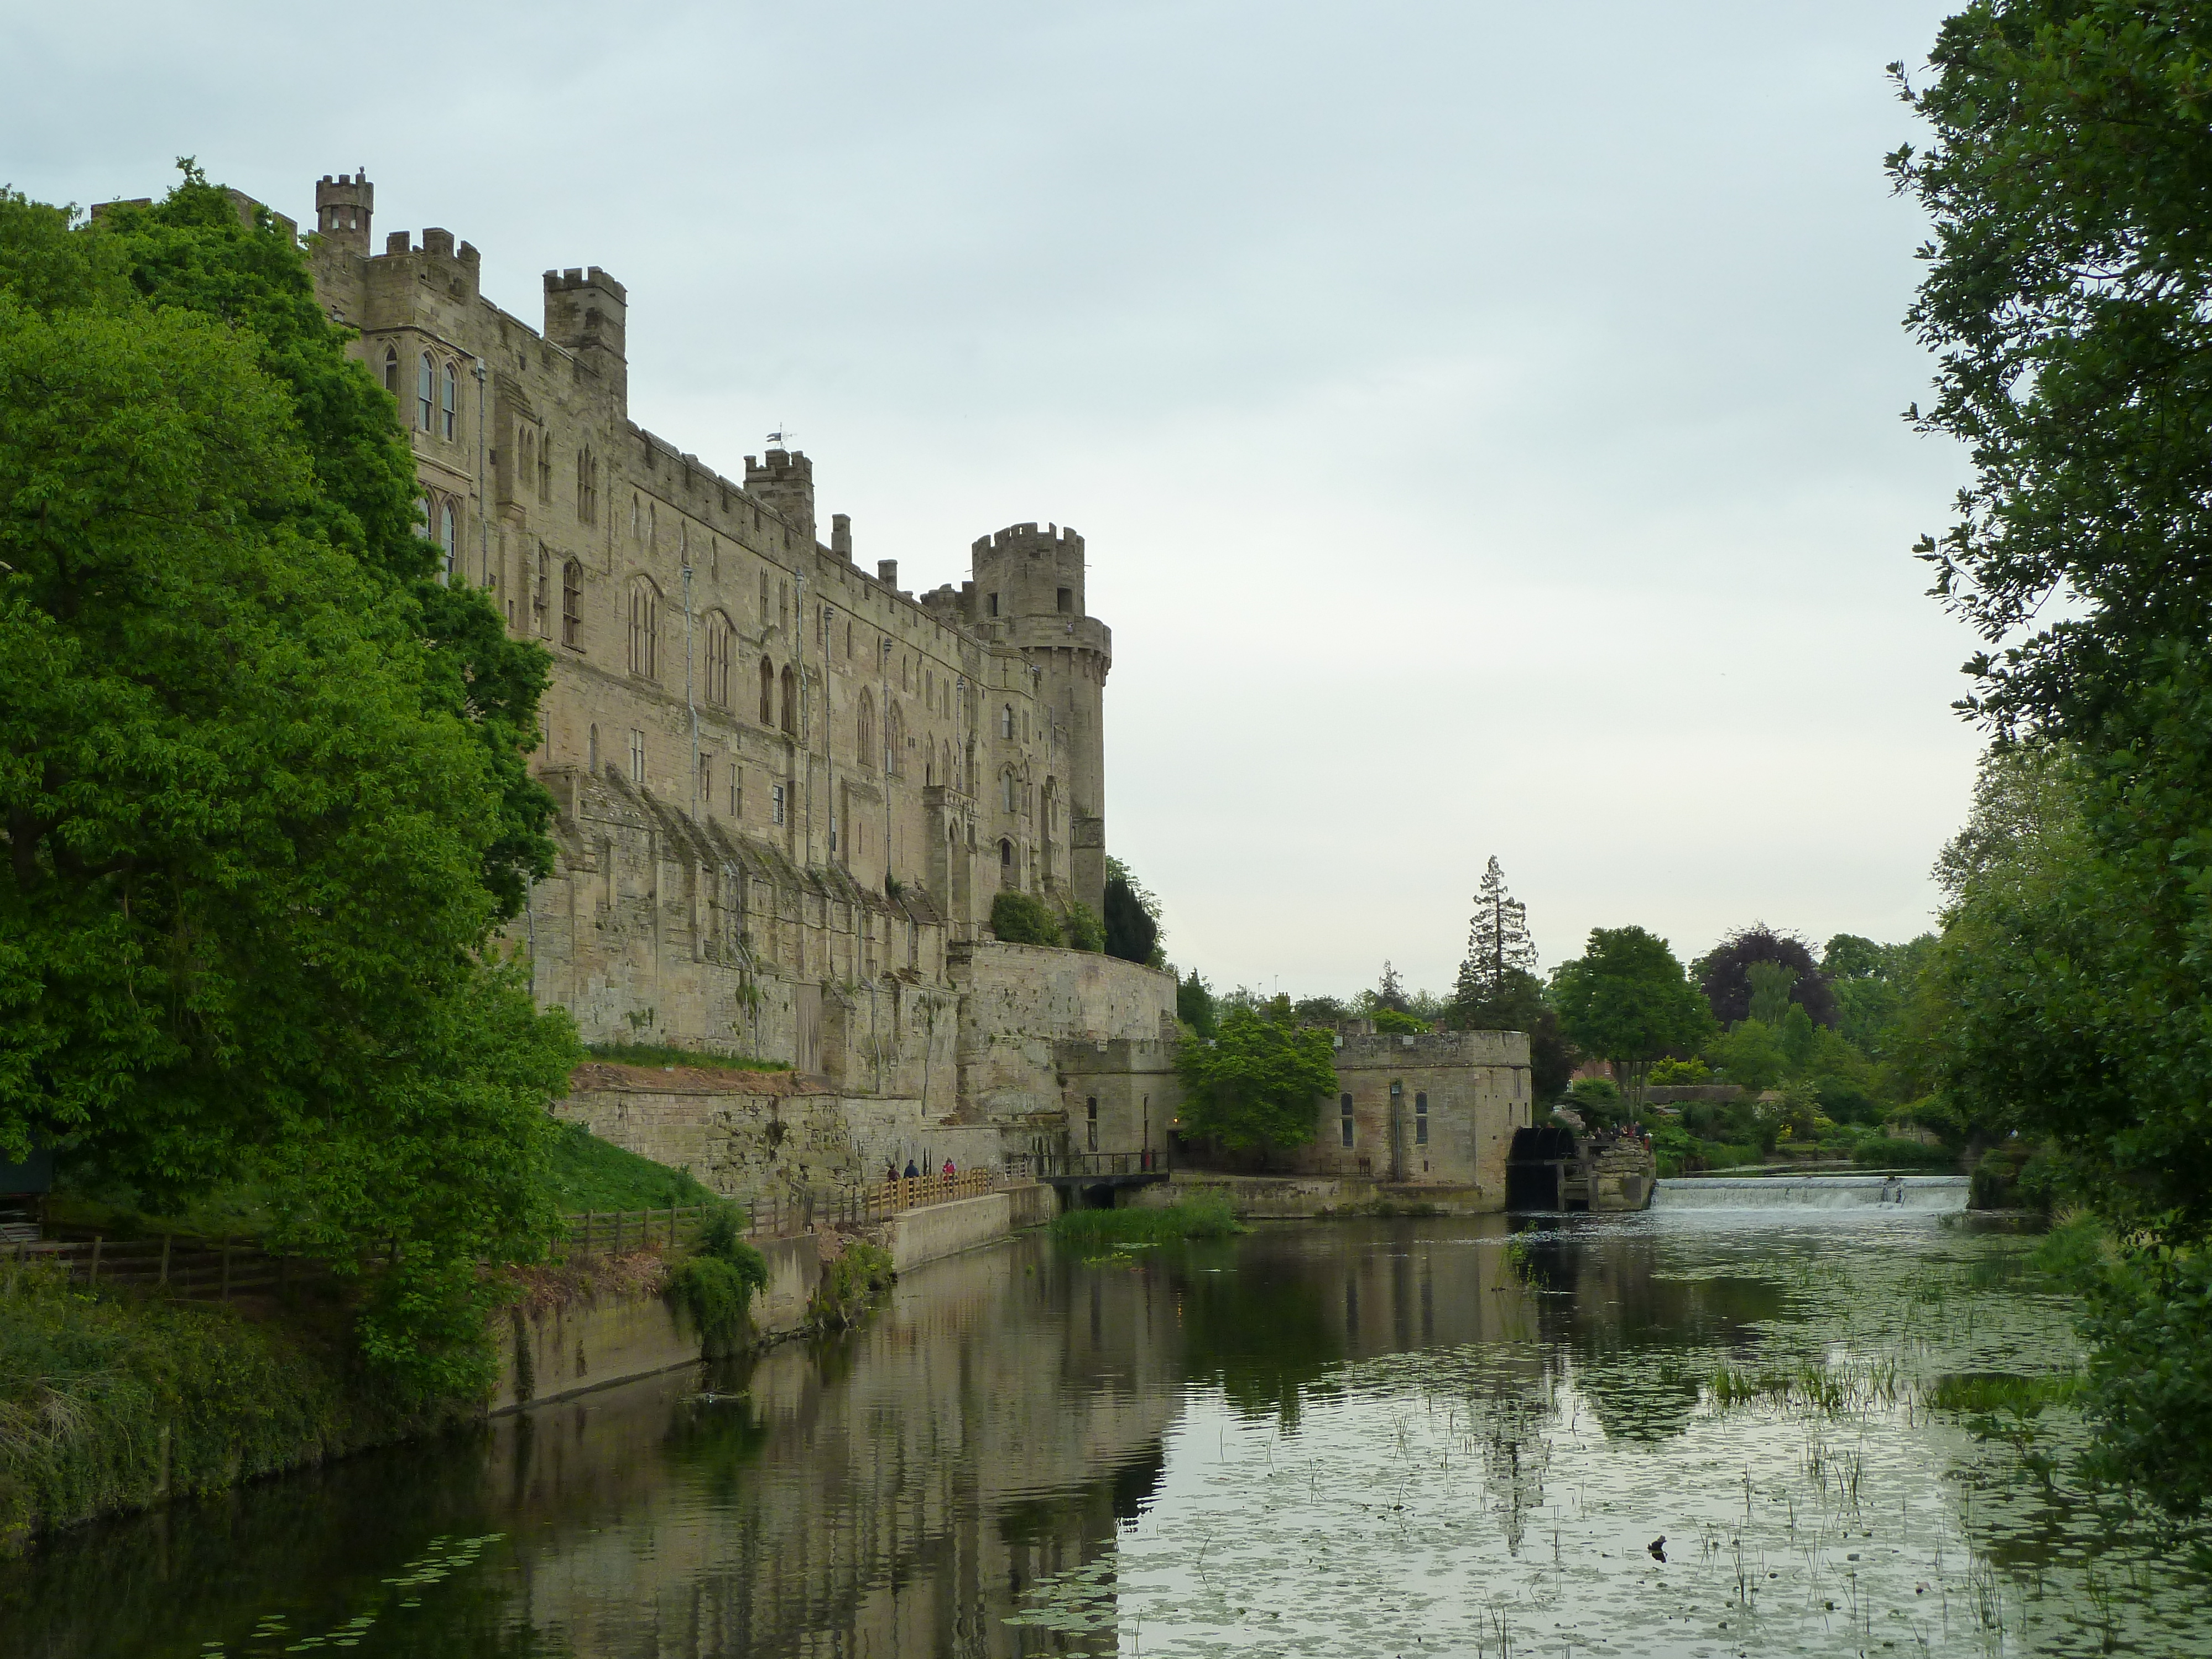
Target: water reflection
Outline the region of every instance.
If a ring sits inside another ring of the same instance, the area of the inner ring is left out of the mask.
[[[829,1344],[785,1344],[751,1364],[618,1387],[476,1431],[72,1535],[0,1571],[0,1649],[59,1659],[347,1651],[368,1656],[872,1656],[1315,1650],[1688,1653],[1725,1650],[1756,1623],[1766,1651],[1850,1652],[1889,1641],[1869,1609],[1889,1595],[1928,1651],[2068,1651],[2073,1632],[2122,1652],[2201,1648],[2197,1583],[2086,1528],[2081,1506],[1998,1447],[1943,1425],[1869,1413],[1850,1425],[1716,1407],[1713,1367],[1879,1358],[1944,1369],[2035,1369],[2064,1358],[2067,1310],[2020,1275],[2008,1241],[1976,1241],[1927,1217],[1747,1223],[1702,1213],[1582,1218],[1514,1231],[1502,1218],[1267,1226],[1234,1242],[1080,1261],[1036,1238],[922,1269],[862,1328]],[[2093,1547],[2130,1563],[2134,1626],[2068,1577]],[[1849,1583],[1856,1631],[1827,1607]],[[1661,1531],[1674,1539],[1663,1564],[1642,1547]]]

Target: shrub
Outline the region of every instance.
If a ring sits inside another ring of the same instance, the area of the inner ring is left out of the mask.
[[[1073,901],[1063,914],[1063,931],[1066,945],[1071,949],[1097,953],[1103,951],[1106,940],[1105,926],[1097,914],[1079,901]]]
[[[1431,1024],[1410,1014],[1378,1006],[1373,1012],[1372,1019],[1376,1033],[1387,1035],[1417,1035],[1431,1033],[1433,1029]]]
[[[890,1286],[896,1277],[891,1256],[879,1246],[855,1239],[824,1269],[810,1308],[811,1321],[819,1328],[845,1328],[855,1322],[869,1304]]]
[[[1662,1059],[1653,1063],[1646,1077],[1646,1084],[1656,1086],[1701,1085],[1709,1082],[1712,1076],[1711,1069],[1703,1059],[1694,1058],[1685,1060]]]
[[[685,1304],[701,1334],[703,1358],[725,1358],[744,1351],[750,1332],[750,1304],[754,1292],[765,1287],[769,1277],[764,1256],[742,1237],[742,1213],[726,1205],[709,1221],[695,1255],[672,1271],[668,1292]]]
[[[1064,931],[1058,918],[1041,901],[1028,894],[1009,890],[999,892],[993,902],[989,924],[1001,943],[1060,947],[1064,942]]]
[[[1582,1079],[1571,1085],[1565,1103],[1593,1129],[1608,1128],[1626,1121],[1627,1115],[1618,1086],[1603,1079]]]

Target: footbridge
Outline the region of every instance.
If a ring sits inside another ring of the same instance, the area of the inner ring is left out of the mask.
[[[1111,1208],[1118,1202],[1121,1191],[1168,1181],[1170,1174],[1167,1152],[1158,1150],[1103,1153],[1075,1153],[1038,1156],[1030,1161],[1034,1179],[1056,1188],[1061,1208]]]

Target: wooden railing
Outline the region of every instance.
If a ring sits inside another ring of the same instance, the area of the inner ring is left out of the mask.
[[[234,1294],[281,1290],[329,1277],[328,1263],[312,1256],[274,1254],[232,1240],[215,1241],[166,1234],[156,1238],[18,1241],[0,1247],[0,1265],[50,1264],[60,1269],[67,1281],[153,1288],[176,1297],[227,1300]]]
[[[1098,1178],[1167,1172],[1170,1168],[1169,1156],[1164,1148],[1146,1151],[1103,1153],[1075,1153],[1040,1156],[1035,1160],[1038,1179]]]

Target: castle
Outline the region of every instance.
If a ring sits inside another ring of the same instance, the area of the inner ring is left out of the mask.
[[[484,588],[514,635],[538,640],[553,659],[536,770],[556,799],[558,863],[514,930],[530,951],[539,1000],[568,1007],[587,1042],[638,1041],[785,1060],[811,1083],[806,1091],[708,1099],[689,1075],[669,1087],[580,1088],[568,1109],[603,1131],[743,1192],[768,1178],[818,1186],[920,1156],[994,1164],[1026,1152],[1161,1149],[1175,1113],[1173,975],[1105,955],[1000,944],[988,922],[1002,889],[1101,908],[1106,858],[1103,715],[1112,634],[1086,607],[1085,540],[1068,527],[1021,522],[973,543],[969,579],[918,594],[902,589],[896,561],[857,563],[848,517],[835,513],[821,542],[811,462],[774,437],[734,480],[629,419],[625,287],[598,266],[545,272],[542,327],[483,296],[477,250],[441,228],[373,240],[374,187],[362,173],[320,179],[309,257],[319,299],[396,404],[414,447],[426,521],[453,579]],[[1527,1099],[1525,1041],[1484,1051],[1466,1104],[1493,1116]],[[1475,1182],[1489,1172],[1471,1141],[1451,1178]],[[1348,1091],[1341,1147],[1355,1146]],[[1412,1117],[1389,1131],[1412,1148]]]

